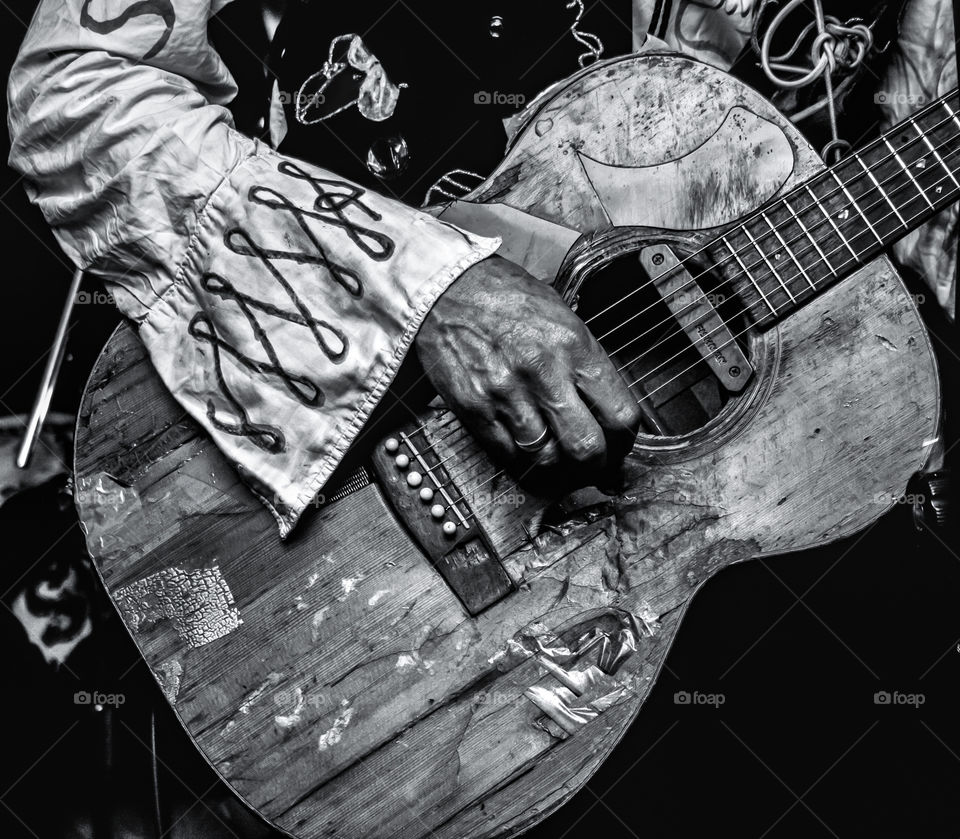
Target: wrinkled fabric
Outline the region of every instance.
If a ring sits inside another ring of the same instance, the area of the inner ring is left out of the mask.
[[[762,0],[712,0],[704,2],[685,0],[634,0],[635,46],[643,40],[639,33],[649,33],[665,41],[671,49],[691,55],[722,69],[729,69],[750,38],[754,20]]]
[[[113,0],[44,0],[37,10],[8,82],[10,165],[25,176],[29,197],[39,206],[65,252],[78,266],[102,276],[123,312],[134,320],[162,380],[185,409],[202,425],[272,511],[285,536],[333,470],[387,388],[431,305],[462,271],[496,250],[500,240],[475,237],[411,208],[359,188],[322,169],[284,157],[233,130],[226,104],[237,92],[232,77],[207,40],[207,19],[226,3],[167,0],[135,4]]]
[[[11,73],[7,92],[12,166],[25,176],[29,196],[39,206],[69,258],[104,278],[122,311],[136,322],[154,363],[173,395],[206,430],[273,512],[285,535],[334,469],[390,382],[432,303],[464,269],[497,249],[499,240],[477,237],[351,184],[322,169],[287,158],[233,130],[226,106],[237,92],[233,79],[207,39],[207,21],[229,1],[42,0]],[[950,0],[910,0],[878,103],[891,124],[957,83]],[[634,0],[636,44],[650,31],[672,48],[727,69],[748,42],[759,1],[715,0],[711,2]],[[954,207],[899,244],[897,259],[921,273],[952,318],[955,295],[957,211]],[[365,101],[375,116],[390,110],[397,92],[371,88]],[[357,43],[352,57],[362,66],[368,61]]]
[[[904,119],[919,108],[954,89],[958,83],[954,18],[951,0],[915,0],[906,7],[901,24],[901,35],[894,49],[889,67],[878,92],[887,128]],[[894,246],[895,256],[901,263],[917,272],[931,289],[952,321],[955,317],[955,301],[958,249],[958,220],[960,208],[955,204],[929,223],[912,232]]]

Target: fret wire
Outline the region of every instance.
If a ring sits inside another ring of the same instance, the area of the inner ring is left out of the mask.
[[[831,218],[828,213],[823,210],[823,204],[812,190],[805,183],[797,187],[795,191],[806,190],[813,200],[812,204],[801,210],[802,213],[813,211],[813,204],[817,204],[823,216],[828,222],[834,230],[838,238],[851,253],[855,261],[862,261],[862,259],[850,245]],[[744,262],[739,259],[739,255],[742,251],[742,249],[737,250],[727,241],[722,242],[726,248],[736,259],[739,264],[742,271],[748,277],[754,288],[763,298],[768,308],[775,315],[779,314],[778,310],[769,301],[763,291],[760,282],[750,274],[751,269],[755,269],[760,263],[758,262],[748,268]],[[806,234],[811,243],[818,252],[823,255],[824,261],[834,276],[839,278],[839,275],[810,233],[809,229],[803,224],[801,219],[785,199],[781,199],[787,208],[796,219],[798,223],[798,227]],[[891,160],[891,156],[889,155],[879,161],[878,164]],[[867,208],[871,210],[878,206],[878,202],[874,202]],[[718,264],[721,265],[730,257],[722,257]],[[887,183],[892,180],[895,175],[884,179],[883,183]],[[839,190],[835,189],[827,197],[839,194]],[[906,184],[902,184],[893,190],[893,192],[899,191]],[[938,123],[936,127],[939,127],[950,120],[943,120]],[[761,322],[767,315],[758,316],[758,322]],[[755,305],[755,303],[748,303],[747,311]],[[941,145],[945,145],[956,137],[952,137]],[[863,233],[857,234],[852,238],[856,239],[856,235],[866,235],[865,230]],[[763,211],[758,209],[757,215],[762,215]],[[815,226],[823,225],[821,220]],[[795,238],[790,240],[792,242],[800,240]],[[896,169],[897,177],[901,170]],[[837,250],[835,248],[829,252],[833,253]],[[891,215],[887,214],[882,221]],[[719,238],[715,243],[720,244]],[[755,215],[752,220],[757,220]],[[791,282],[793,278],[786,281]],[[761,241],[764,236],[760,236]]]
[[[883,240],[879,235],[867,216],[864,214],[856,200],[850,192],[845,183],[838,178],[835,171],[831,169],[829,173],[841,188],[843,192],[864,221],[877,240],[880,245],[884,246]]]
[[[856,252],[831,216],[824,208],[824,204],[810,187],[809,184],[815,181],[811,181],[807,183],[798,184],[796,188],[788,194],[792,196],[803,189],[811,197],[814,204],[833,230],[837,237],[852,255],[854,262],[863,262],[863,258]],[[772,314],[776,316],[778,312],[775,306],[772,305],[755,277],[750,272],[750,270],[739,256],[738,251],[732,247],[729,241],[720,236],[718,240],[713,240],[719,244],[719,240],[722,240],[723,245],[730,253],[734,257],[740,268],[747,277],[754,288],[763,299],[765,304]],[[936,107],[943,107],[958,125],[960,124],[956,119],[954,114],[944,100],[939,100],[934,102],[914,115],[913,119],[920,119],[926,116],[930,116]],[[839,185],[840,190],[835,190],[826,197],[837,194],[841,191],[845,192],[849,194],[849,190],[845,190],[843,185],[831,170],[826,173],[830,174],[835,182]],[[862,151],[865,153],[868,149],[876,150],[881,146],[881,137],[867,145]],[[869,219],[864,216],[861,209],[861,216],[868,224],[881,247],[884,247],[883,242],[869,223]],[[825,260],[828,266],[835,276],[839,276],[836,270],[829,262],[829,260]],[[938,128],[946,122],[951,122],[950,118],[937,123],[933,128]],[[752,218],[746,221],[755,220],[761,211],[758,210]],[[801,225],[806,235],[810,238],[810,231]],[[855,233],[853,237],[854,241],[858,235],[865,235],[865,231],[862,233]],[[812,206],[800,211],[805,213],[812,208]],[[956,92],[947,95],[956,97]],[[831,168],[840,168],[842,163]],[[751,268],[756,268],[759,263],[755,263]],[[884,180],[885,184],[889,179]],[[902,123],[900,127],[904,127]],[[889,155],[886,159],[890,159]],[[819,180],[823,180],[822,176]],[[793,215],[797,215],[794,211]],[[761,252],[761,256],[765,255]],[[857,207],[858,211],[861,208]],[[777,272],[773,271],[774,275]],[[783,284],[781,279],[781,286]]]
[[[863,263],[866,258],[872,259],[878,251],[876,243],[866,250],[862,256],[853,248],[814,191],[810,188],[810,184],[803,184],[803,189],[808,193],[814,203],[801,212],[811,211],[815,203],[818,210],[828,222],[842,244],[850,253],[855,263]],[[873,210],[882,204],[885,199],[889,199],[892,194],[907,187],[907,181],[902,179],[902,174],[899,170],[895,169],[893,174],[889,177],[884,179],[883,183],[888,183],[899,177],[901,179],[899,185],[894,188],[888,195],[884,195],[884,199],[879,199],[871,204],[868,209]],[[856,202],[848,190],[843,190],[843,184],[833,174],[834,180],[837,180],[840,187],[854,203],[862,218],[870,224],[863,209]],[[801,219],[786,200],[781,199],[790,212],[797,220],[801,228],[806,232]],[[936,147],[942,149],[960,138],[955,132],[952,136],[946,139]],[[911,215],[911,223],[914,223],[928,212],[926,209]],[[871,225],[872,234],[876,237],[881,249],[886,246],[883,240],[878,236],[875,228]],[[753,242],[753,247],[760,252],[761,256],[764,256],[763,251],[758,248],[750,233],[746,228],[742,228],[744,232]],[[960,148],[955,148],[944,152],[948,158],[952,155],[960,153]],[[833,273],[838,276],[836,271],[824,254],[824,260]],[[944,204],[948,204],[954,197],[949,195],[943,199]],[[723,241],[727,248],[733,253],[733,248],[729,242]],[[893,214],[889,213],[883,218],[893,220]],[[738,260],[748,275],[750,274],[745,265],[738,259]],[[864,231],[854,236],[853,239],[858,235],[868,235],[866,229]],[[951,180],[955,181],[948,167],[946,167]],[[813,244],[815,244],[815,240],[807,234]],[[823,253],[823,251],[816,245],[818,252]],[[755,263],[751,268],[756,268],[759,263]],[[833,195],[839,194],[835,189]],[[936,205],[931,208],[936,211]],[[830,253],[833,253],[838,249],[836,248]],[[763,216],[763,211],[760,211],[760,215]],[[887,156],[886,160],[892,159]],[[946,180],[942,177],[940,181]],[[754,284],[756,287],[756,282],[754,279]],[[912,202],[917,199],[911,199]]]
[[[908,120],[923,141],[927,146],[938,163],[947,173],[956,186],[960,189],[960,184],[953,172],[946,164],[934,145],[932,143],[927,135],[916,123],[912,117]]]
[[[899,169],[894,168],[891,175],[880,181],[866,164],[860,152],[855,155],[856,163],[868,176],[873,185],[870,189],[875,195],[878,191],[882,197],[882,201],[889,205],[894,213],[886,216],[893,224],[908,229],[903,213],[894,201],[892,195],[902,189],[905,184],[890,190],[884,189],[884,185],[894,181],[898,172],[901,176],[905,173],[917,192],[931,209],[935,209],[923,187],[920,182],[912,173],[903,158],[895,148],[889,150],[893,153],[875,163],[882,164],[886,161],[890,161],[892,166],[894,161],[899,165]],[[878,228],[881,222],[874,223],[864,210],[863,206],[860,202],[867,193],[866,191],[857,199],[851,190],[853,183],[867,183],[861,174],[858,178],[850,177],[849,173],[841,179],[834,170],[842,172],[841,163],[826,173],[831,177],[838,187],[832,194],[836,195],[842,192],[865,224],[876,243],[882,247],[886,247],[884,237],[880,235]],[[864,262],[864,257],[851,245],[858,235],[867,235],[867,230],[863,230],[861,234],[855,234],[848,240],[825,205],[811,188],[813,181],[802,186],[840,241],[857,262]],[[787,285],[792,278],[785,281],[757,242],[757,237],[762,243],[763,235],[755,237],[744,225],[740,227],[748,238],[753,248],[757,250],[766,265],[793,302],[796,302]],[[785,199],[780,199],[802,232],[811,242],[830,271],[835,277],[839,276],[832,264],[803,221],[801,217]],[[768,216],[760,211],[761,218],[771,230],[785,248],[794,263],[801,263],[797,266],[802,268],[802,263],[795,252],[790,251],[788,244],[780,235]],[[892,131],[867,147],[876,152],[882,151],[884,143],[890,147],[889,138],[893,136]],[[949,112],[953,121],[960,125],[960,120],[944,101],[943,105]],[[956,178],[939,155],[939,162],[943,163],[951,180],[956,182]],[[924,143],[929,147],[932,145],[924,133],[923,136]],[[870,207],[871,212],[878,206],[875,201]],[[802,213],[813,209],[812,205],[803,210]],[[877,245],[872,245],[867,251],[872,251]],[[911,199],[903,206],[907,206],[915,199]],[[750,267],[755,270],[759,262]],[[919,129],[914,120],[914,130]],[[941,120],[937,125],[943,125],[945,121]],[[729,250],[731,244],[725,243]]]
[[[908,124],[903,123],[898,130],[889,132],[890,141],[898,148],[904,165],[908,167],[913,176],[911,180],[914,184],[911,190],[923,191],[922,211],[926,212],[935,210],[934,203],[944,191],[943,182],[950,186],[952,178],[942,178],[942,171],[926,143],[920,142]],[[933,149],[942,148],[949,149],[958,136],[955,126],[949,119],[941,120],[935,125],[930,127],[930,140],[936,144]],[[914,206],[904,207],[904,213],[913,215]],[[953,176],[949,166],[943,165],[948,176]],[[951,152],[945,150],[944,153],[949,160]],[[911,203],[916,204],[918,199],[913,198]],[[946,164],[947,160],[941,157],[941,161]]]
[[[854,154],[855,158],[873,183],[876,188],[889,205],[904,228],[909,228],[896,205],[893,202],[873,173],[865,164],[859,154]]]
[[[648,399],[658,391],[662,389],[692,368],[689,367],[676,374],[666,381],[661,383],[653,390],[645,394],[640,401]],[[733,335],[717,347],[721,350],[740,337],[744,335],[750,330],[749,326]],[[910,221],[915,221],[918,216],[913,216]],[[642,380],[636,380],[638,381],[630,384],[632,386]],[[713,334],[713,331],[707,334],[708,337]],[[924,215],[922,213],[918,215]],[[672,358],[667,360],[672,360]]]
[[[655,390],[646,394],[643,398],[648,398],[653,395],[656,391],[661,389],[686,371],[681,371],[681,373],[677,374],[667,381],[658,386]],[[659,369],[677,357],[681,353],[675,353],[674,355],[664,361],[661,362],[655,370]],[[926,211],[923,211],[911,217],[911,222],[921,223],[917,220],[921,218],[926,215]],[[721,348],[728,345],[731,341],[744,334],[747,330],[743,330],[721,345]],[[714,334],[721,327],[717,327],[706,334],[702,339],[698,339],[698,343],[701,340],[705,340]],[[732,253],[736,254],[736,253],[725,237],[720,237],[726,246]],[[640,382],[641,380],[639,379],[629,384],[631,387]],[[949,154],[960,152],[960,148],[949,152]],[[752,304],[748,304],[746,308],[742,311],[747,312]],[[854,253],[854,262],[860,261]],[[874,207],[879,201],[869,206],[870,208]],[[953,198],[951,195],[950,199],[952,202]],[[746,272],[749,277],[749,271],[746,271]],[[902,188],[902,184],[898,189]],[[692,368],[687,368],[688,370]]]
[[[721,236],[721,240],[734,257],[737,262],[774,316],[778,316],[778,310],[774,308],[757,282],[739,256],[739,252],[732,247],[725,236]]]
[[[816,195],[812,190],[809,185],[805,185],[805,189],[811,196],[814,202],[831,226],[841,241],[851,253],[856,261],[860,261],[860,257],[844,236],[834,221],[831,215],[827,212]]]
[[[834,276],[838,278],[838,274],[829,261],[815,238],[811,234],[801,219],[786,199],[781,201],[791,214],[799,227],[806,236],[819,255],[821,259]]]
[[[744,224],[738,228],[744,232],[770,270],[774,277],[779,283],[789,298],[791,302],[795,303],[796,299],[776,270],[764,251]]]
[[[791,259],[796,265],[800,272],[810,285],[813,290],[816,291],[816,286],[809,276],[806,270],[798,260],[792,250],[776,228],[771,222],[766,212],[762,212],[762,218],[770,229],[774,234]]]
[[[840,231],[836,224],[823,207],[822,203],[811,189],[808,182],[799,184],[788,193],[786,197],[791,197],[803,190],[810,194],[821,213],[822,213],[837,235],[857,261],[862,261]],[[912,118],[918,120],[932,115],[937,108],[944,108],[950,116],[937,124],[934,128],[941,126],[945,122],[949,122],[951,118],[960,126],[960,122],[947,103],[948,99],[957,97],[956,90],[925,106],[915,113]],[[871,141],[861,149],[861,154],[880,148],[882,137]],[[602,311],[592,316],[591,321],[601,315],[614,306],[623,302],[623,298],[609,306]],[[684,263],[705,250],[706,246],[682,260]],[[641,290],[639,286],[625,296],[628,297]],[[758,213],[756,213],[748,220],[756,220]],[[727,242],[723,244],[735,255]],[[756,287],[756,283],[751,276],[751,281]],[[738,259],[741,266],[745,270],[743,263]]]
[[[904,162],[899,153],[892,145],[885,135],[883,139],[895,159],[904,170],[910,180],[923,198],[932,209],[933,205],[926,193],[920,186],[909,169]]]
[[[947,99],[945,97],[941,103],[943,107],[948,113],[952,119],[957,125],[960,129],[960,120],[947,103]]]

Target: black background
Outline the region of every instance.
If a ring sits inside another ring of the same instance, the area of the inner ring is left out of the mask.
[[[803,554],[748,563],[719,573],[694,599],[658,684],[628,735],[583,791],[530,835],[540,837],[703,835],[705,831],[740,837],[955,837],[960,835],[960,692],[960,560],[940,538],[912,530],[907,510],[900,507],[859,537]],[[59,672],[44,665],[7,609],[0,614],[4,674],[0,726],[3,797],[11,835],[68,836],[70,824],[126,825],[132,835],[151,835],[150,710],[157,707],[162,800],[167,814],[189,810],[173,835],[224,836],[223,792],[165,708],[136,652],[101,600],[97,630]],[[0,409],[6,414],[28,412],[72,271],[10,170],[0,172],[0,236],[5,257],[0,312],[3,370],[0,380]],[[50,557],[84,550],[69,507],[61,511],[51,488],[9,503],[0,512],[4,537],[4,590],[48,550]],[[69,350],[53,410],[75,412],[84,378],[117,317],[108,305],[78,305]],[[955,333],[929,302],[923,307],[942,364],[950,421],[956,416],[958,358]],[[3,13],[1,60],[9,68],[34,4],[13,0]],[[76,689],[123,689],[128,701],[118,713],[98,714],[72,702]],[[675,704],[677,691],[723,694],[720,708]],[[877,705],[877,691],[923,694],[922,707]],[[258,835],[255,825],[231,825],[237,836]]]

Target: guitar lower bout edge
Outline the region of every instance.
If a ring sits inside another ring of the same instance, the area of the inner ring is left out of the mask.
[[[734,562],[823,544],[861,530],[888,509],[923,463],[939,428],[939,384],[931,347],[915,306],[890,262],[881,255],[771,324],[748,316],[764,302],[722,275],[724,293],[691,298],[685,310],[653,282],[642,305],[678,322],[676,350],[653,345],[642,362],[604,345],[637,380],[646,424],[628,464],[627,489],[616,499],[587,494],[558,507],[510,485],[448,413],[432,409],[373,443],[364,475],[307,515],[282,544],[274,521],[206,436],[165,391],[131,326],[119,327],[97,361],[80,407],[75,458],[77,502],[93,561],[112,600],[180,720],[201,753],[242,800],[294,837],[485,837],[521,833],[557,808],[585,783],[626,731],[652,688],[688,604],[704,581]],[[585,319],[642,281],[641,253],[685,262],[740,220],[819,173],[824,164],[793,126],[758,94],[712,67],[678,56],[648,53],[598,64],[566,83],[530,117],[498,169],[467,200],[503,225],[510,258],[542,265],[551,240],[567,243],[547,263],[560,267],[559,289]],[[731,332],[737,352],[697,353],[689,307]]]

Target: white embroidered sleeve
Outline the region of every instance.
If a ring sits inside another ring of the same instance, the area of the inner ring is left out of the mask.
[[[207,20],[225,4],[184,0],[42,0],[9,78],[10,164],[25,176],[29,196],[40,208],[69,258],[104,278],[123,312],[135,321],[157,369],[176,399],[203,425],[273,511],[285,536],[337,465],[394,376],[423,319],[436,299],[464,269],[496,250],[500,241],[473,236],[406,206],[361,189],[331,173],[281,155],[233,130],[226,104],[235,93],[234,81],[207,39]]]

